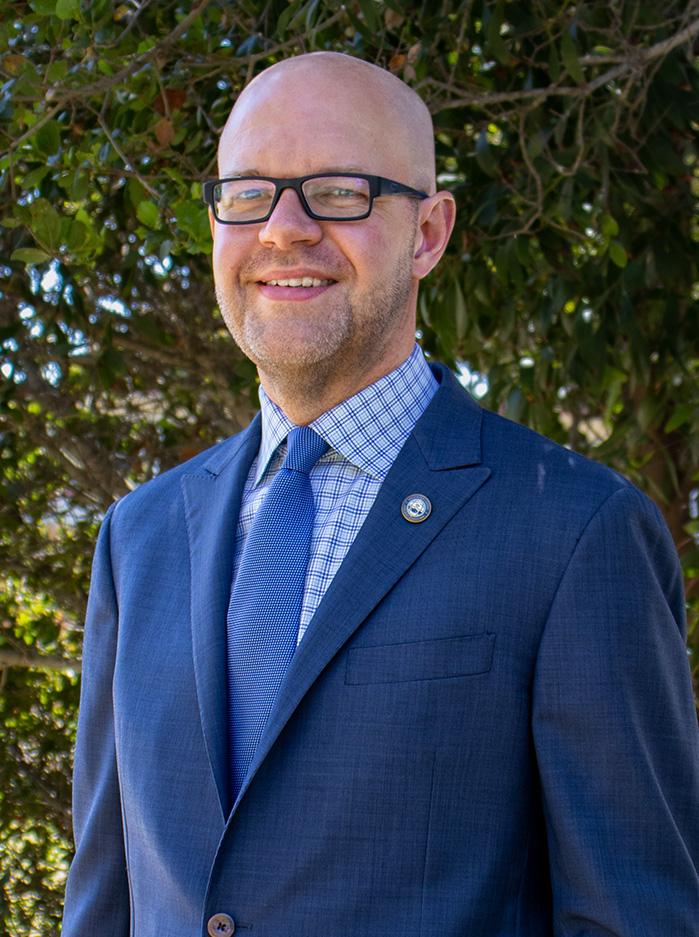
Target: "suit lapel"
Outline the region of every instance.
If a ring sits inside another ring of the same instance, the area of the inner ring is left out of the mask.
[[[191,584],[191,620],[193,655],[197,694],[204,737],[211,767],[219,794],[223,816],[227,817],[230,804],[227,758],[226,711],[226,620],[231,582],[235,533],[245,480],[260,443],[260,419],[259,414],[246,430],[218,448],[210,459],[195,473],[182,476],[181,483],[185,504],[190,554]]]
[[[303,697],[324,668],[397,581],[415,561],[450,519],[489,477],[491,471],[480,463],[480,431],[482,414],[445,367],[436,367],[436,372],[441,381],[440,388],[418,422],[384,481],[372,508],[322,600],[292,661],[236,803],[240,801],[260,765]],[[426,495],[432,503],[432,513],[423,523],[407,523],[400,512],[403,499],[414,492]]]

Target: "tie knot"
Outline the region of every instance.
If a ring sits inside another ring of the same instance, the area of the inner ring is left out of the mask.
[[[313,430],[307,426],[293,428],[288,434],[288,449],[284,467],[288,470],[296,471],[304,474],[308,474],[317,461],[329,448],[328,444]]]

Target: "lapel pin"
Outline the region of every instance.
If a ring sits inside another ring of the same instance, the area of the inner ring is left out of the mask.
[[[401,504],[401,512],[404,519],[411,523],[420,523],[426,520],[430,515],[432,511],[432,505],[428,497],[420,493],[415,493],[406,497]]]

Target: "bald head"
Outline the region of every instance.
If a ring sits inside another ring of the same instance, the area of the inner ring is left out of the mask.
[[[354,169],[385,176],[431,193],[436,189],[433,128],[430,113],[421,98],[405,83],[382,68],[341,53],[315,52],[280,61],[259,74],[240,94],[224,128],[219,147],[219,168],[222,176],[254,170],[262,174],[285,176],[332,169]],[[320,165],[324,157],[345,165]],[[247,165],[255,150],[258,154],[255,165]],[[272,171],[271,163],[277,164],[283,171]],[[267,159],[268,167],[256,164]]]

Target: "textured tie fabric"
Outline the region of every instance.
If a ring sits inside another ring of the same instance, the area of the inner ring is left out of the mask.
[[[309,427],[296,427],[289,432],[287,457],[256,514],[246,540],[231,594],[227,619],[228,726],[233,799],[237,796],[274,703],[275,698],[296,646],[315,510],[309,475],[311,469],[328,448],[328,444]]]

